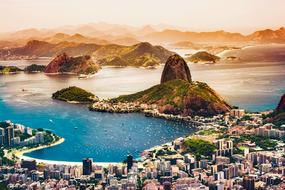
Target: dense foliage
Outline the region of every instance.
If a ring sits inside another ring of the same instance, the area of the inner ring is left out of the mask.
[[[94,94],[93,94],[82,89],[74,86],[66,88],[65,88],[56,92],[52,95],[52,98],[63,101],[72,101],[82,103],[90,103],[98,99],[97,98]]]
[[[25,67],[24,71],[27,72],[44,72],[44,71],[46,67],[45,65],[41,65],[33,64],[31,65],[30,65],[26,67]]]
[[[193,154],[198,158],[202,157],[200,156],[210,157],[214,153],[216,149],[215,145],[208,141],[207,141],[200,139],[187,139],[184,143],[187,148],[188,151]]]
[[[22,71],[20,68],[13,66],[0,66],[0,74],[4,74],[15,73]]]

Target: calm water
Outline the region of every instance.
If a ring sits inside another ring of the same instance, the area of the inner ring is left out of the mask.
[[[0,120],[10,120],[35,128],[42,127],[53,131],[67,140],[63,144],[47,149],[36,151],[26,155],[41,159],[72,161],[79,161],[84,157],[93,157],[95,161],[107,162],[122,161],[127,153],[131,153],[136,156],[143,150],[193,132],[190,128],[178,123],[152,118],[147,118],[140,114],[114,114],[90,112],[85,106],[70,105],[62,102],[54,101],[50,98],[52,93],[62,88],[75,85],[91,91],[101,98],[108,98],[139,91],[159,83],[162,68],[151,70],[128,67],[126,68],[104,68],[93,78],[85,80],[80,80],[72,76],[47,76],[43,74],[22,74],[0,76]],[[260,111],[274,108],[280,99],[281,94],[285,93],[285,62],[281,60],[269,60],[263,61],[255,61],[239,63],[222,63],[214,65],[201,65],[189,64],[193,79],[206,82],[232,104],[245,108],[251,111]],[[0,62],[1,65],[19,65],[23,67],[32,63],[28,61]],[[38,63],[47,64],[47,60],[42,60]]]

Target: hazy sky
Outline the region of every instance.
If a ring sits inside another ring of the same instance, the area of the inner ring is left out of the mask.
[[[41,28],[47,28],[70,24],[74,25],[91,23],[104,21],[109,23],[124,24],[139,26],[147,24],[158,24],[162,23],[184,27],[197,31],[214,30],[224,29],[230,31],[237,31],[247,33],[256,29],[271,28],[278,28],[285,25],[285,0],[0,0],[0,32],[9,31],[32,27]]]

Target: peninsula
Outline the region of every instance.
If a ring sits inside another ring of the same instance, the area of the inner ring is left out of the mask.
[[[161,83],[146,90],[129,95],[123,95],[107,101],[97,102],[90,106],[90,110],[97,111],[120,112],[127,112],[148,111],[164,114],[168,114],[184,116],[193,116],[197,115],[202,116],[211,116],[225,113],[230,110],[231,106],[227,103],[212,89],[205,83],[202,82],[192,81],[190,71],[184,59],[176,54],[169,57],[165,65],[161,79]]]

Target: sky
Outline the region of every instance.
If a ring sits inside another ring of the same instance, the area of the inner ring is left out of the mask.
[[[13,31],[28,28],[51,28],[66,25],[75,25],[101,22],[105,22],[115,24],[124,24],[136,26],[141,26],[151,24],[166,24],[183,27],[195,31],[204,31],[223,30],[235,32],[240,32],[246,34],[258,29],[272,28],[275,29],[285,25],[285,0],[0,0],[0,32]]]

